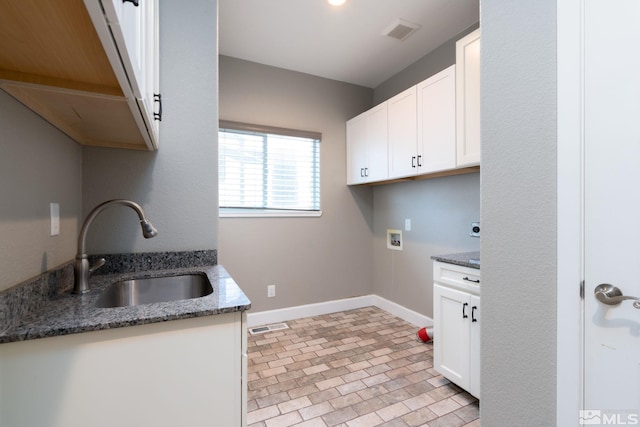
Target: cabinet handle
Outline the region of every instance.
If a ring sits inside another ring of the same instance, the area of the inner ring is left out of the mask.
[[[139,5],[139,0],[122,0],[124,4],[125,3],[128,2],[132,3],[135,7],[138,7]]]
[[[416,168],[415,162],[416,158],[415,156],[412,156],[412,161],[411,159],[412,167],[412,168]]]
[[[161,121],[162,119],[162,103],[161,94],[154,94],[154,103],[158,103],[159,105],[157,114],[155,111],[153,114],[154,116],[154,120]]]
[[[469,282],[478,283],[479,285],[480,281],[479,279],[477,280],[471,279],[468,277],[463,277],[462,280],[469,281]]]
[[[370,176],[368,174],[368,168],[364,168],[365,174],[364,176],[366,177]]]
[[[418,167],[422,167],[421,160],[422,155],[418,155],[417,158],[417,165]]]
[[[360,176],[363,177],[364,177],[364,168],[361,168],[360,172]]]
[[[462,309],[463,318],[468,318],[468,316],[465,311],[466,311],[466,307],[468,306],[468,303],[465,302],[463,305],[463,311]]]
[[[477,306],[473,306],[472,309],[471,315],[472,319],[472,322],[477,322],[477,319],[475,317],[475,311],[477,308]]]

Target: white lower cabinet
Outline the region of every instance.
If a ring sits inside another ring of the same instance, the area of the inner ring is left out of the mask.
[[[243,311],[202,317],[10,343],[0,344],[0,426],[98,427],[159,426],[246,426],[246,316]]]
[[[434,262],[434,367],[442,375],[474,396],[480,399],[480,306],[479,285],[480,271],[446,263]]]

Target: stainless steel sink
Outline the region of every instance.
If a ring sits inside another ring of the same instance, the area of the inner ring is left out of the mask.
[[[106,308],[134,306],[151,303],[177,301],[201,297],[211,294],[214,290],[205,274],[186,274],[184,275],[134,279],[112,283],[104,290],[96,304],[97,307]]]

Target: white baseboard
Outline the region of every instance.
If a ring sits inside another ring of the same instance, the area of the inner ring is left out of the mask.
[[[373,297],[375,306],[384,310],[402,319],[419,327],[429,326],[429,327],[433,326],[433,319],[427,316],[421,314],[377,295],[370,295]]]
[[[273,310],[252,313],[250,310],[247,314],[247,326],[250,327],[282,322],[295,319],[332,313],[375,305],[372,296],[363,296],[312,304],[303,305]]]
[[[433,320],[428,317],[379,296],[375,295],[364,296],[291,307],[273,310],[251,313],[253,312],[247,312],[247,326],[250,327],[275,323],[284,322],[295,319],[326,314],[371,306],[375,306],[384,310],[402,319],[419,327],[433,325]]]

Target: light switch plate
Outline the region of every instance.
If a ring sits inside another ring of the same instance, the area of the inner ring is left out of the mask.
[[[55,236],[60,234],[60,216],[59,203],[50,203],[50,227],[51,227],[50,231],[50,235]]]

